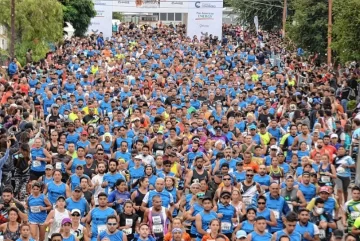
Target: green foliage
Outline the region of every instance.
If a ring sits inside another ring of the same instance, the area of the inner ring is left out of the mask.
[[[349,0],[345,1],[341,0],[335,0],[333,10],[334,17],[333,32],[333,43],[332,47],[336,52],[338,58],[340,62],[344,63],[348,61],[360,60],[360,27],[360,0]]]
[[[113,12],[112,19],[116,19],[122,21],[123,21],[124,17],[124,15],[122,13],[118,12]]]
[[[226,0],[227,4],[231,6],[234,9],[234,13],[238,15],[238,22],[243,25],[249,25],[254,26],[254,17],[258,15],[259,23],[261,29],[268,31],[281,28],[282,24],[283,0]]]
[[[24,63],[25,54],[28,48],[32,48],[34,53],[33,57],[34,61],[44,58],[49,49],[47,44],[51,42],[53,43],[62,39],[63,23],[62,25],[63,14],[61,5],[59,2],[52,0],[16,0],[16,18],[15,22],[16,28],[16,38],[15,47],[16,45],[15,53],[21,63]],[[10,34],[10,0],[0,0],[0,24],[4,25]]]
[[[90,24],[92,18],[96,16],[96,12],[94,6],[94,4],[92,0],[60,0],[60,1],[63,5],[64,18],[64,22],[70,22],[74,28],[75,29],[75,33],[73,33],[77,36],[84,36]]]
[[[317,52],[323,55],[326,51],[327,45],[327,32],[328,0],[297,0],[293,2],[292,8],[295,11],[293,16],[288,19],[286,29],[287,33],[291,40],[295,42],[297,46],[307,50],[311,52]]]
[[[357,101],[355,100],[350,100],[347,104],[347,109],[350,110],[354,110],[355,109],[357,105]]]

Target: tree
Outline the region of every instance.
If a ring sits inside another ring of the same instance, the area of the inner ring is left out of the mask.
[[[120,20],[118,21],[123,21],[124,17],[124,15],[122,13],[118,12],[113,12],[112,18],[115,19]]]
[[[91,18],[95,17],[96,16],[96,12],[94,6],[94,4],[92,0],[59,0],[63,5],[64,18],[64,22],[70,22],[74,28],[75,30],[75,36],[84,36],[91,22]]]
[[[254,24],[254,17],[258,16],[260,28],[268,31],[281,28],[282,24],[283,0],[227,0],[228,4],[234,9],[234,13],[238,15],[237,19],[240,24],[245,25]]]
[[[327,44],[327,40],[328,4],[328,0],[294,0],[292,6],[294,11],[294,15],[288,19],[287,24],[287,32],[289,37],[297,46],[307,50],[311,52],[315,52],[320,53],[320,57],[324,57],[324,53],[326,52]]]
[[[16,0],[16,18],[15,18],[16,34],[15,53],[20,62],[24,64],[25,54],[30,47],[33,51],[33,57],[34,61],[38,61],[40,58],[44,58],[45,54],[49,51],[49,44],[57,42],[62,39],[62,35],[63,23],[62,24],[63,14],[61,4],[56,1],[50,0]],[[0,0],[0,24],[4,26],[9,33],[10,30],[10,0]]]
[[[337,0],[334,2],[333,15],[334,13],[333,36],[333,42],[332,47],[335,52],[339,60],[343,63],[349,61],[360,60],[360,41],[359,43],[360,35],[360,0],[349,0],[347,1]]]

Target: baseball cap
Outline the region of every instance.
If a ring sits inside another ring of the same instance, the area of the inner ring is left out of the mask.
[[[64,218],[62,221],[62,225],[69,223],[71,224],[72,222],[70,218]]]
[[[89,158],[93,158],[93,155],[92,154],[88,154],[84,157]]]
[[[57,200],[63,199],[65,202],[66,198],[64,196],[60,195],[61,196],[58,196],[56,200],[59,201]]]
[[[246,232],[242,230],[240,230],[236,232],[236,238],[238,239],[242,238],[246,238],[247,236]]]
[[[328,193],[329,194],[330,193],[328,187],[324,186],[322,188],[321,186],[319,193],[324,192]]]
[[[53,166],[51,164],[47,164],[45,167],[45,169],[49,169],[53,170]]]
[[[269,148],[272,150],[278,150],[278,146],[274,145],[273,145]]]
[[[141,155],[137,155],[133,158],[138,159],[142,159],[142,156]]]
[[[78,209],[72,209],[71,214],[77,213],[81,214],[81,211]]]
[[[338,135],[334,133],[333,134],[332,133],[330,137],[333,138],[338,138]]]
[[[221,191],[220,197],[225,197],[226,196],[231,197],[231,193],[227,191],[223,191],[222,193]]]
[[[55,104],[53,104],[52,103],[51,108],[59,108],[59,105]]]
[[[84,130],[84,131],[81,132],[81,135],[88,135],[88,132]]]
[[[159,130],[157,133],[157,134],[161,134],[162,136],[163,133],[164,132]]]
[[[253,124],[252,124],[247,128],[251,130],[252,129],[256,129],[256,126]]]
[[[81,187],[80,186],[76,186],[74,189],[74,191],[82,191]]]

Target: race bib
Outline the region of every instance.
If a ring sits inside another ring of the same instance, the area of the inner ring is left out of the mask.
[[[163,226],[161,225],[153,225],[153,233],[163,233]]]
[[[325,239],[326,237],[326,233],[324,229],[319,229],[319,238],[321,239]]]
[[[132,228],[133,224],[133,219],[126,219],[125,222],[126,226],[131,226]]]
[[[223,231],[227,231],[231,230],[231,223],[227,222],[222,222],[221,224],[221,228]]]
[[[271,210],[274,214],[275,218],[278,219],[280,218],[280,214],[278,210],[271,209]]]
[[[350,215],[352,219],[355,219],[359,217],[360,216],[360,212],[358,211],[352,211]]]
[[[106,230],[106,225],[98,225],[97,228],[98,234],[99,234],[104,231]]]
[[[152,217],[153,223],[154,224],[161,224],[162,222],[161,223],[161,218],[158,216],[154,216]]]
[[[234,171],[234,169],[233,168],[229,168],[229,173],[233,173]]]
[[[55,169],[61,170],[62,168],[62,163],[61,162],[57,162],[55,165]]]
[[[330,182],[330,177],[328,176],[321,176],[321,180],[323,183],[327,183]]]
[[[126,229],[122,229],[123,233],[125,233],[125,235],[129,235],[132,234],[132,228],[128,228]]]
[[[156,156],[162,156],[164,153],[164,151],[160,150],[158,150],[155,152]]]
[[[30,211],[33,213],[40,213],[41,212],[40,207],[41,206],[30,206]]]
[[[41,166],[41,162],[36,160],[35,159],[32,163],[33,167],[40,167]]]
[[[250,197],[244,197],[243,195],[243,203],[246,205],[250,205],[251,203],[252,198]]]

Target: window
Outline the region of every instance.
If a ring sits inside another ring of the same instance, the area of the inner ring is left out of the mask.
[[[168,21],[174,21],[174,13],[168,13]]]
[[[167,14],[165,13],[160,13],[160,20],[163,21],[167,21]]]
[[[175,13],[175,21],[182,21],[182,13]]]

